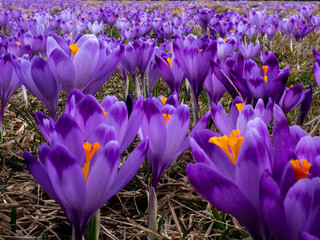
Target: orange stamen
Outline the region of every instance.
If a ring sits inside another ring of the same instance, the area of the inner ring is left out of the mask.
[[[307,178],[309,174],[310,175],[309,171],[312,164],[310,163],[305,159],[301,159],[301,163],[298,159],[294,160],[291,160],[290,162],[292,166],[294,174],[296,181],[301,180],[299,179]]]
[[[90,163],[93,156],[100,148],[100,144],[97,142],[93,143],[95,144],[90,144],[89,142],[85,142],[83,145],[83,147],[85,151],[86,162],[83,167],[82,169],[85,179],[85,181],[87,181],[89,172]]]

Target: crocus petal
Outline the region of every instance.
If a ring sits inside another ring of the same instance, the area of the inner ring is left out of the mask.
[[[122,148],[122,144],[125,139],[128,125],[128,115],[127,108],[124,102],[117,102],[112,105],[112,106],[109,111],[107,116],[106,117],[106,123],[114,127],[116,132],[117,132],[118,138],[118,142]]]
[[[86,81],[90,80],[89,78],[93,71],[98,61],[99,53],[98,55],[99,47],[99,43],[97,39],[88,39],[88,40],[84,42],[75,56],[73,62],[75,69],[75,74],[76,78],[75,83],[75,87],[81,90],[86,83]]]
[[[125,187],[127,184],[133,177],[136,173],[140,167],[145,157],[148,147],[149,142],[147,138],[146,138],[139,144],[129,156],[124,163],[116,175],[113,184],[109,190],[107,195],[104,200],[107,201],[121,189]]]
[[[128,120],[128,124],[129,128],[128,127],[125,135],[126,135],[122,142],[120,146],[120,151],[121,153],[125,151],[129,146],[132,142],[136,136],[139,128],[140,128],[144,115],[144,100],[142,96],[140,96],[135,102],[133,109]]]
[[[84,139],[87,139],[92,133],[96,127],[95,123],[99,122],[103,122],[104,118],[104,115],[100,105],[98,101],[91,95],[86,95],[79,103],[76,110],[75,115],[78,118],[75,118],[79,126],[83,131],[83,135]]]
[[[35,118],[40,131],[48,143],[50,144],[51,142],[52,133],[54,129],[56,124],[55,124],[54,120],[41,112],[35,112]]]
[[[233,126],[228,116],[225,111],[220,102],[218,102],[218,105],[212,104],[211,115],[214,122],[216,126],[223,136],[224,135],[229,135],[234,128],[235,130],[235,126]]]
[[[239,129],[240,131],[241,136],[244,136],[246,132],[247,128],[247,123],[255,117],[255,112],[252,107],[251,105],[246,105],[242,110],[240,113],[237,123],[236,129]]]
[[[51,150],[49,155],[48,168],[49,169],[48,174],[52,183],[52,185],[56,193],[59,198],[63,202],[65,207],[67,211],[73,219],[69,219],[72,225],[76,225],[75,226],[78,230],[82,228],[81,224],[82,218],[83,204],[86,203],[86,198],[85,179],[81,168],[77,161],[69,152],[64,146],[60,145],[55,145]],[[71,179],[70,176],[74,176]]]
[[[256,239],[263,239],[259,231],[260,226],[259,222],[260,222],[258,215],[256,211],[250,202],[236,185],[231,181],[212,169],[208,168],[205,164],[199,163],[201,164],[188,164],[186,169],[187,175],[192,185],[198,193],[208,200],[211,204],[219,209],[232,215],[240,221],[246,228],[249,232],[252,237]]]
[[[84,165],[85,159],[83,158],[84,154],[83,147],[84,139],[83,139],[81,130],[78,125],[72,117],[68,114],[63,114],[58,120],[56,124],[55,129],[54,135],[51,142],[52,146],[56,145],[57,144],[61,144],[65,146],[74,157],[78,160],[80,165]]]
[[[287,221],[285,213],[285,210],[282,197],[281,198],[280,190],[276,182],[273,180],[268,171],[265,171],[262,175],[261,179],[260,198],[261,206],[263,215],[266,222],[271,232],[271,235],[278,239],[284,239],[282,240],[290,239],[290,232],[288,232],[288,228]]]
[[[252,203],[255,208],[259,212],[260,207],[259,198],[259,185],[262,173],[267,169],[271,169],[269,156],[269,152],[265,143],[265,138],[261,137],[259,132],[255,128],[250,128],[244,138],[243,142],[241,146],[236,165],[236,169],[235,176],[236,182],[239,188]],[[259,128],[266,128],[264,123],[261,119],[257,118],[253,121],[262,126]]]
[[[85,95],[78,89],[73,89],[68,96],[65,107],[65,113],[69,113],[70,115],[74,116],[76,108],[76,107],[81,100],[82,100]]]
[[[73,88],[75,88],[76,83],[75,82],[75,68],[73,63],[69,56],[67,56],[63,50],[57,48],[57,49],[53,50],[48,59],[48,63],[51,71],[54,75],[56,79],[60,82],[67,93],[67,94],[70,93]]]
[[[288,122],[283,112],[279,106],[275,104],[274,109],[274,118],[273,137],[274,157],[273,155],[272,170],[273,177],[277,182],[280,178],[282,169],[284,165],[285,165],[289,158],[290,150],[290,134]]]
[[[317,177],[312,179],[302,179],[297,182],[288,192],[284,201],[286,215],[291,227],[289,230],[294,237],[290,239],[299,239],[299,231],[306,231],[316,236],[320,236],[320,230],[318,226],[320,219],[319,196],[320,198],[320,178]]]
[[[320,88],[320,67],[318,62],[315,62],[314,65],[314,74],[316,82],[319,88]]]
[[[114,141],[111,141],[105,145],[103,149],[99,149],[95,154],[91,160],[89,173],[88,178],[86,183],[87,195],[87,208],[89,215],[93,215],[97,208],[101,207],[105,202],[105,198],[110,188],[114,184],[114,180],[118,169],[120,155],[118,142]]]
[[[320,239],[316,236],[309,233],[305,231],[301,231],[299,235],[301,240],[317,240]]]

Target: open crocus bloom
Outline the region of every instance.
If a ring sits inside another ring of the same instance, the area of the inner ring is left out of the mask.
[[[42,118],[43,126],[49,126],[50,140],[50,146],[43,144],[39,147],[39,161],[34,158],[30,153],[24,151],[24,158],[29,171],[46,192],[59,204],[69,220],[73,228],[76,239],[82,239],[87,223],[97,210],[107,201],[127,184],[136,173],[144,159],[148,146],[148,139],[144,139],[133,151],[126,160],[118,172],[121,149],[119,138],[121,131],[117,125],[112,125],[105,121],[105,112],[92,96],[83,96],[77,105],[69,105],[65,112],[54,125],[48,118]],[[110,108],[110,112],[106,115],[114,115],[114,109]],[[69,101],[75,101],[80,100],[78,96]],[[124,114],[120,117],[126,117]]]
[[[189,126],[189,110],[187,106],[183,104],[177,106],[171,105],[177,103],[174,99],[174,95],[173,95],[167,99],[163,96],[161,99],[151,98],[146,99],[144,104],[145,114],[141,127],[142,133],[140,137],[143,138],[149,137],[149,149],[147,154],[151,167],[153,179],[152,186],[156,191],[159,180],[166,169],[177,157],[189,148],[189,137],[193,135],[195,132],[205,128],[211,115],[208,113],[204,116],[192,130],[187,138],[186,137]]]
[[[229,135],[232,131],[237,129],[240,130],[241,137],[245,135],[248,122],[253,119],[257,117],[261,118],[267,126],[268,126],[272,118],[273,112],[273,102],[270,98],[266,107],[265,108],[264,103],[261,98],[258,101],[254,109],[251,104],[245,104],[241,98],[237,96],[233,102],[231,106],[230,113],[230,118],[226,113],[220,102],[216,105],[217,104],[212,103],[211,115],[214,122],[221,134],[225,135]]]
[[[74,89],[69,95],[66,103],[65,112],[72,116],[81,128],[82,134],[86,137],[93,133],[91,130],[95,127],[94,125],[86,126],[83,119],[83,115],[80,109],[84,109],[82,105],[91,107],[87,110],[90,115],[90,121],[96,122],[94,121],[102,122],[113,127],[117,133],[117,140],[120,146],[120,152],[121,154],[127,149],[134,139],[140,127],[144,114],[143,97],[141,96],[136,100],[131,113],[130,117],[125,103],[120,101],[114,96],[106,96],[100,104],[92,95],[84,95],[80,90]],[[53,135],[53,130],[55,126],[54,122],[46,115],[40,112],[36,112],[35,115],[38,127],[47,141],[51,144]]]
[[[319,137],[311,138],[298,125],[290,128],[283,112],[279,106],[275,105],[274,112],[273,143],[272,145],[267,127],[259,117],[248,122],[246,133],[243,137],[239,130],[234,130],[228,135],[222,136],[208,130],[203,130],[197,133],[190,139],[192,151],[196,164],[188,164],[187,169],[187,174],[194,188],[213,205],[223,211],[231,214],[241,222],[254,239],[270,239],[270,235],[280,239],[298,239],[299,232],[306,231],[317,236],[320,232],[314,227],[319,221],[320,214],[319,210],[314,204],[317,195],[319,180],[299,180],[303,178],[319,178]],[[288,215],[284,217],[282,198],[286,206],[286,198],[290,199],[285,211]],[[286,238],[282,236],[295,236],[295,238]],[[271,192],[269,184],[273,184]],[[291,232],[287,234],[284,229]],[[295,206],[292,201],[297,201]]]
[[[56,35],[48,37],[47,44],[48,63],[52,72],[57,80],[61,83],[68,95],[74,87],[81,90],[87,94],[95,94],[108,79],[116,68],[120,60],[121,55],[123,51],[123,46],[120,45],[112,51],[110,51],[105,47],[105,43],[100,39],[95,36],[90,34],[86,34],[80,38],[77,42],[68,46],[66,42],[60,37]]]

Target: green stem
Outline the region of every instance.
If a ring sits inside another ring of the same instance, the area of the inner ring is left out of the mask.
[[[149,195],[148,210],[149,210],[148,217],[148,229],[156,233],[157,229],[157,224],[156,220],[157,216],[157,198],[156,193],[153,187],[151,186],[149,191]],[[155,236],[153,234],[149,233],[148,235],[148,239],[150,240],[154,240],[155,238]]]

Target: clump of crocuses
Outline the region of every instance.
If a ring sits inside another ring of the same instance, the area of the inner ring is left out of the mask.
[[[131,115],[134,119],[130,121],[125,103],[119,101],[114,97],[106,97],[101,105],[92,95],[83,95],[79,90],[75,90],[70,93],[67,101],[65,110],[56,123],[50,118],[43,114],[38,112],[36,116],[39,128],[50,144],[43,143],[39,148],[39,162],[29,153],[24,151],[24,157],[27,166],[32,175],[43,188],[61,207],[73,227],[73,237],[78,240],[82,239],[85,233],[86,225],[99,208],[128,183],[138,170],[144,158],[148,148],[148,141],[146,137],[133,151],[118,171],[121,154],[131,142],[136,134],[143,117],[143,99],[137,100],[133,108]],[[133,128],[127,128],[129,122]],[[126,133],[129,138],[124,140]]]
[[[203,130],[195,134],[190,141],[193,154],[196,164],[188,164],[187,169],[187,174],[194,188],[215,207],[234,216],[246,228],[253,239],[269,239],[273,237],[277,239],[310,239],[320,234],[317,226],[320,219],[320,212],[317,204],[320,190],[319,168],[320,164],[318,137],[312,138],[298,126],[289,127],[286,117],[280,107],[275,105],[274,112],[273,139],[272,143],[266,124],[259,118],[255,118],[247,123],[246,132],[243,136],[239,130],[232,130],[230,134],[222,136],[209,130]]]

